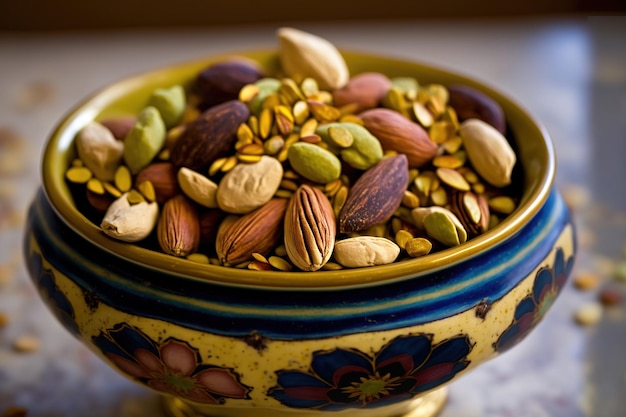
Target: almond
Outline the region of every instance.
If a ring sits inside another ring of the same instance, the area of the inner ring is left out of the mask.
[[[289,258],[295,266],[305,271],[315,271],[323,267],[331,257],[334,246],[336,231],[336,223],[333,209],[328,199],[320,189],[304,184],[299,187],[291,198],[286,211],[284,225],[285,247]]]
[[[479,119],[491,125],[501,133],[505,135],[506,129],[506,119],[502,108],[494,99],[474,88],[463,85],[453,85],[448,87],[449,97],[448,104],[455,110],[460,122],[468,119],[475,118]]]
[[[163,251],[168,254],[180,257],[184,257],[197,251],[200,241],[200,226],[198,212],[196,206],[189,200],[184,195],[180,194],[170,199],[164,204],[157,227],[157,238],[160,246]]]
[[[195,171],[205,170],[217,158],[227,156],[237,139],[236,133],[240,124],[246,122],[250,114],[246,105],[238,100],[231,100],[210,108],[203,113],[194,121],[189,124],[181,136],[173,145],[171,152],[171,162],[178,167],[186,167]]]
[[[342,208],[339,215],[339,227],[341,233],[347,233],[361,231],[379,223],[386,222],[400,205],[408,184],[409,179],[407,158],[403,153],[385,158],[368,170],[354,183]]]
[[[242,57],[232,57],[222,62],[218,62],[211,65],[206,68],[199,73],[195,81],[194,89],[200,97],[200,103],[198,107],[203,110],[221,103],[231,100],[237,99],[239,92],[245,85],[253,83],[263,77],[263,72],[255,61]]]
[[[420,125],[392,110],[384,108],[376,108],[360,113],[359,116],[363,121],[365,126],[379,141],[385,151],[395,151],[406,155],[409,168],[418,168],[428,163],[435,157],[438,147],[430,138],[428,134]]]
[[[259,253],[264,256],[268,255],[273,248],[277,246],[283,235],[283,222],[288,200],[283,198],[274,198],[259,208],[218,229],[216,241],[216,251],[220,262],[235,265],[252,259],[252,253]]]
[[[341,107],[351,105],[355,106],[354,112],[356,113],[377,107],[392,85],[388,77],[384,74],[373,72],[367,72],[353,76],[344,87],[337,89],[332,92],[334,106]]]
[[[154,188],[157,202],[162,203],[181,193],[181,190],[178,184],[177,177],[177,169],[171,162],[158,162],[147,166],[138,173],[135,179],[135,186],[138,187],[138,185],[146,181],[150,182]]]

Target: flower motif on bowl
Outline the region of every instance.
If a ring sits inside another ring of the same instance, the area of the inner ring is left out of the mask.
[[[494,344],[494,349],[499,352],[504,352],[526,337],[530,332],[543,318],[545,314],[552,305],[565,284],[574,264],[574,255],[570,256],[566,261],[562,248],[557,248],[553,267],[542,267],[536,274],[531,292],[517,304],[514,315],[514,319],[507,329],[503,332]]]
[[[32,247],[27,264],[28,271],[34,282],[42,298],[51,309],[53,313],[57,318],[73,335],[78,336],[80,333],[76,320],[74,308],[65,294],[61,290],[57,284],[55,274],[52,269],[44,268],[43,260],[40,254],[32,250]]]
[[[202,363],[198,350],[186,342],[173,338],[169,338],[159,343],[153,340],[137,328],[125,323],[120,323],[92,338],[93,342],[117,368],[134,379],[157,391],[184,399],[206,404],[223,404],[226,398],[249,399],[250,388],[241,383],[238,375],[231,369]]]
[[[372,408],[387,405],[405,400],[436,387],[450,380],[469,365],[467,357],[473,347],[467,335],[460,335],[443,341],[435,345],[432,344],[432,335],[418,334],[420,335],[400,336],[389,342],[373,355],[354,349],[337,349],[314,352],[308,373],[297,370],[282,370],[277,372],[278,385],[270,389],[269,394],[285,405],[296,408],[309,408],[327,411],[334,411],[351,408]]]

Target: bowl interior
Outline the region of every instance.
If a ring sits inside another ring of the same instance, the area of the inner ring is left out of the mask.
[[[420,63],[350,51],[342,51],[352,74],[376,70],[390,76],[414,76],[422,84],[434,82],[445,85],[464,84],[481,90],[499,102],[505,112],[509,129],[514,135],[519,167],[523,180],[523,192],[517,209],[495,228],[459,246],[434,253],[421,258],[411,259],[382,266],[334,271],[292,272],[255,271],[200,264],[111,239],[101,232],[100,228],[77,210],[64,176],[66,170],[76,155],[73,143],[76,133],[89,122],[114,116],[137,114],[145,105],[146,100],[154,89],[179,84],[188,85],[197,73],[212,63],[223,60],[233,55],[250,57],[270,73],[275,73],[278,66],[277,51],[263,50],[222,55],[175,65],[119,81],[92,95],[70,111],[53,132],[45,148],[42,167],[43,187],[53,207],[63,221],[79,234],[104,250],[148,268],[156,268],[168,271],[182,279],[209,280],[236,285],[274,287],[312,287],[363,286],[389,280],[398,280],[437,270],[464,260],[484,251],[513,236],[539,209],[547,198],[552,185],[555,169],[555,156],[550,139],[544,128],[513,100],[484,84],[460,74]]]

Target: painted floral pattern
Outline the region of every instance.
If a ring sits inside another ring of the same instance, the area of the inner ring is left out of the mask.
[[[40,254],[36,252],[31,252],[27,266],[30,275],[33,280],[35,285],[41,296],[57,319],[61,322],[63,326],[75,336],[79,335],[80,331],[76,322],[74,309],[67,297],[60,289],[57,284],[55,275],[53,270],[44,268],[43,264],[43,260]]]
[[[474,347],[466,335],[459,335],[432,346],[432,336],[420,334],[395,338],[376,353],[372,355],[353,349],[338,349],[314,352],[309,372],[303,372],[296,370],[284,370],[277,372],[278,385],[269,390],[269,394],[285,405],[296,408],[308,408],[329,411],[336,411],[351,408],[372,408],[386,405],[405,400],[448,381],[470,364],[466,357]]]
[[[147,336],[142,331],[125,323],[121,323],[93,338],[94,343],[113,364],[123,372],[138,381],[158,391],[191,401],[208,404],[223,404],[226,398],[248,399],[250,388],[241,383],[237,374],[231,369],[202,363],[199,351],[185,342],[170,337],[159,344]]]
[[[510,325],[500,336],[494,345],[494,349],[500,352],[504,352],[527,336],[530,332],[543,318],[548,309],[551,307],[567,280],[573,267],[574,257],[570,256],[566,261],[562,248],[558,248],[556,252],[554,264],[552,268],[544,267],[537,272],[531,293],[519,302],[515,310],[513,322]]]

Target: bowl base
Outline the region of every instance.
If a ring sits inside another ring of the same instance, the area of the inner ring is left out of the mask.
[[[441,412],[446,402],[448,394],[448,387],[441,387],[413,401],[411,407],[411,411],[401,415],[394,415],[388,417],[435,417]],[[221,417],[223,414],[215,415],[209,413],[205,413],[195,408],[191,405],[177,398],[168,396],[163,396],[162,400],[164,411],[170,417]],[[301,412],[295,411],[289,411],[287,415],[300,415]],[[355,410],[354,414],[361,417],[363,410]],[[251,415],[259,416],[258,410],[251,409],[252,411]],[[271,411],[268,415],[276,416],[281,415],[275,411]],[[244,416],[246,413],[239,410],[236,415]],[[352,414],[346,414],[346,410],[340,414],[343,416],[351,416]],[[306,411],[301,413],[305,415]]]

